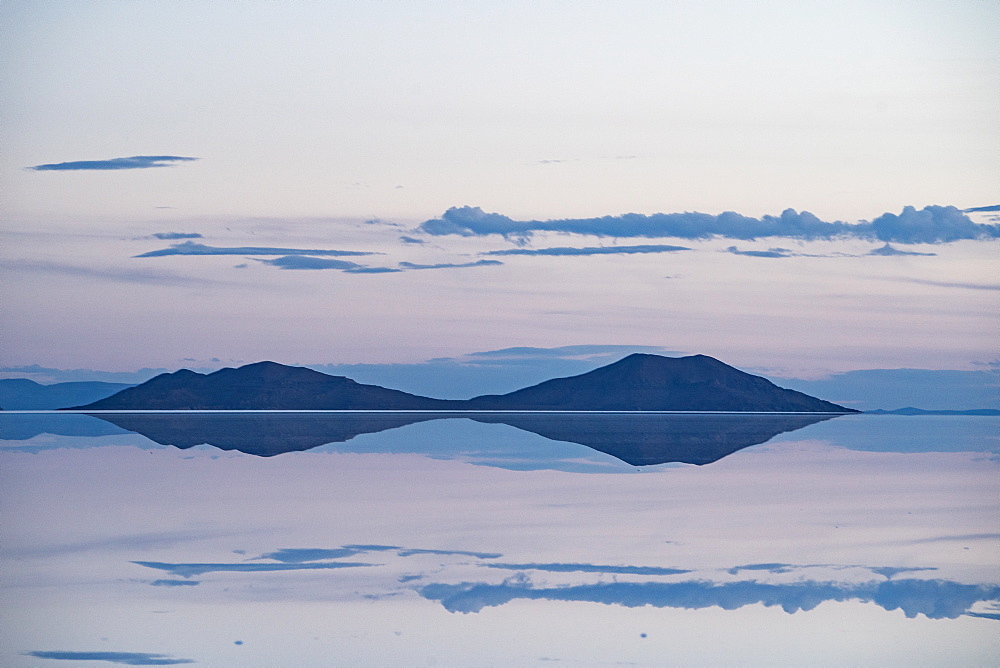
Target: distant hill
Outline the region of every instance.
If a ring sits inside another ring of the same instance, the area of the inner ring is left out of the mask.
[[[68,382],[44,385],[29,379],[0,379],[0,403],[4,410],[54,410],[92,402],[105,398],[130,387],[130,384],[101,382]]]
[[[850,413],[856,411],[796,391],[780,388],[767,379],[740,371],[713,358],[703,355],[673,358],[636,352],[617,362],[581,375],[551,380],[503,395],[489,395],[473,398],[467,402],[470,407],[479,410],[557,410],[645,411],[820,412]]]
[[[266,361],[235,368],[226,368],[206,375],[187,370],[163,374],[109,397],[77,408],[84,410],[435,410],[450,409],[453,402],[422,397],[373,385],[363,385],[345,377],[329,375],[302,367],[294,367]]]
[[[940,416],[944,415],[959,416],[1000,416],[1000,409],[979,409],[957,410],[928,410],[911,407],[899,408],[901,409],[889,410],[878,409],[864,412],[868,414],[881,415],[896,415],[909,416],[932,415]]]
[[[705,355],[675,358],[635,353],[615,363],[578,376],[555,379],[503,395],[486,395],[467,400],[440,400],[356,382],[345,377],[328,375],[310,369],[263,362],[202,374],[186,370],[161,375],[109,397],[76,408],[83,410],[350,410],[655,411],[802,412],[850,413],[856,411],[794,391],[781,388],[764,378],[743,372]]]

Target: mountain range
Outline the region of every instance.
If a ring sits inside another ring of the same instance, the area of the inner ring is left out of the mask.
[[[204,374],[186,370],[162,374],[146,382],[85,405],[77,406],[73,410],[241,410],[542,411],[675,411],[852,413],[857,411],[792,390],[781,388],[764,378],[741,371],[703,354],[676,358],[638,353],[582,375],[553,379],[503,395],[485,395],[466,400],[434,399],[378,386],[358,383],[348,378],[266,361]]]

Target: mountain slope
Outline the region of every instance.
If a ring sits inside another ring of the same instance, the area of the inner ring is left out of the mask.
[[[226,368],[207,375],[185,370],[164,374],[107,398],[76,408],[87,410],[421,410],[448,409],[452,402],[422,397],[373,385],[363,385],[345,377],[328,375],[307,368],[286,366],[272,362],[260,362],[237,368]]]
[[[27,379],[0,379],[0,404],[6,410],[52,410],[97,401],[132,386],[130,384],[89,381],[66,382],[46,385]]]
[[[628,356],[617,362],[581,375],[551,380],[504,395],[484,395],[467,401],[470,408],[486,410],[576,410],[641,411],[830,412],[847,413],[856,411],[794,391],[781,388],[764,378],[745,373],[708,356],[700,355],[676,358],[637,353]]]

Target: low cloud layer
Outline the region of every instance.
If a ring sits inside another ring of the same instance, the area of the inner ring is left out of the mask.
[[[323,270],[327,269],[342,270],[353,270],[361,268],[361,265],[349,261],[301,255],[287,255],[273,259],[257,261],[286,270]]]
[[[325,256],[364,256],[378,254],[372,252],[352,251],[325,249],[307,249],[264,247],[214,247],[189,241],[173,244],[168,248],[149,252],[134,256],[138,258],[184,255],[195,255],[199,256],[210,255],[281,255],[285,256],[298,255]]]
[[[203,235],[199,233],[173,232],[161,232],[150,235],[154,238],[162,240],[192,239],[197,238],[202,238]]]
[[[174,163],[194,161],[199,159],[194,157],[172,156],[134,156],[101,160],[79,161],[43,164],[27,168],[34,171],[53,171],[112,170],[140,169],[175,166]]]
[[[12,270],[110,281],[117,283],[128,283],[167,286],[219,286],[225,283],[216,280],[182,275],[154,269],[142,268],[121,268],[117,267],[99,268],[44,261],[12,261],[5,264],[8,271]]]
[[[582,248],[564,247],[555,247],[535,249],[526,249],[522,248],[485,252],[484,255],[532,255],[555,256],[583,256],[617,254],[630,254],[659,253],[681,251],[691,249],[683,246],[661,245],[637,245],[633,246],[589,247]]]
[[[771,248],[767,250],[741,250],[734,246],[730,246],[725,251],[734,254],[752,257],[767,258],[784,258],[796,255],[787,249],[781,248]]]
[[[875,256],[935,256],[937,253],[927,253],[923,252],[907,251],[896,248],[887,243],[884,246],[874,249],[868,253],[868,255]]]
[[[426,234],[474,236],[497,234],[511,240],[522,241],[531,237],[533,233],[547,231],[621,238],[644,237],[648,238],[669,237],[689,239],[727,238],[745,240],[780,237],[804,240],[824,240],[851,238],[901,243],[943,243],[966,239],[1000,239],[1000,225],[976,224],[954,206],[928,206],[920,210],[908,206],[899,214],[885,213],[873,220],[854,224],[822,221],[811,213],[787,209],[778,216],[749,217],[731,211],[717,215],[694,212],[659,214],[628,214],[595,218],[518,221],[498,213],[488,213],[477,207],[452,207],[439,218],[425,221],[418,229]]]
[[[409,270],[437,269],[452,268],[464,268],[488,266],[495,266],[502,265],[502,262],[495,260],[480,260],[466,263],[450,263],[428,264],[419,264],[407,262],[400,262],[399,266]]]

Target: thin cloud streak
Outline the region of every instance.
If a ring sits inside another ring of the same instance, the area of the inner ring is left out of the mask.
[[[33,171],[99,171],[155,168],[174,166],[174,163],[199,160],[195,157],[173,156],[134,156],[101,160],[77,161],[43,164],[26,168]]]
[[[199,233],[173,232],[162,232],[158,233],[153,233],[151,237],[161,240],[194,239],[197,238],[202,238],[203,235]]]
[[[190,659],[172,657],[168,655],[155,653],[102,651],[28,651],[23,655],[43,659],[81,662],[102,661],[115,664],[133,666],[158,666],[188,664],[196,662]]]
[[[287,255],[273,259],[256,261],[286,270],[324,270],[328,269],[341,270],[358,269],[363,267],[350,261],[300,255]]]
[[[667,245],[636,245],[634,246],[587,247],[582,248],[564,247],[555,247],[535,249],[523,249],[523,248],[483,252],[482,255],[530,255],[553,256],[584,256],[618,254],[660,253],[692,250],[688,247]]]
[[[40,261],[14,261],[7,264],[8,269],[24,271],[98,279],[121,283],[132,283],[150,285],[173,286],[194,286],[223,285],[228,283],[213,280],[183,276],[166,272],[141,269],[102,269]]]
[[[342,256],[365,256],[379,254],[373,252],[353,251],[326,249],[307,249],[264,247],[214,247],[189,241],[173,244],[169,248],[143,253],[133,257],[140,258],[181,255],[281,255],[285,256],[294,255]]]
[[[486,266],[495,266],[502,265],[502,262],[494,260],[479,260],[474,262],[462,263],[419,264],[407,262],[400,262],[399,266],[409,270],[437,269],[456,268],[466,268]]]
[[[937,281],[933,280],[916,278],[902,277],[898,277],[889,279],[890,280],[912,283],[936,287],[996,291],[1000,290],[1000,284],[986,284],[962,282]]]
[[[928,206],[920,210],[908,205],[900,214],[885,213],[871,221],[852,224],[839,221],[825,222],[810,213],[787,209],[778,216],[749,217],[735,212],[727,212],[717,215],[694,212],[644,215],[632,213],[598,218],[518,221],[498,213],[488,213],[476,206],[451,207],[440,218],[424,221],[417,230],[432,235],[482,236],[496,234],[521,243],[537,232],[547,231],[607,237],[669,237],[691,239],[725,238],[747,240],[775,237],[814,240],[853,238],[901,243],[944,243],[966,239],[1000,239],[1000,225],[975,223],[954,206]]]

